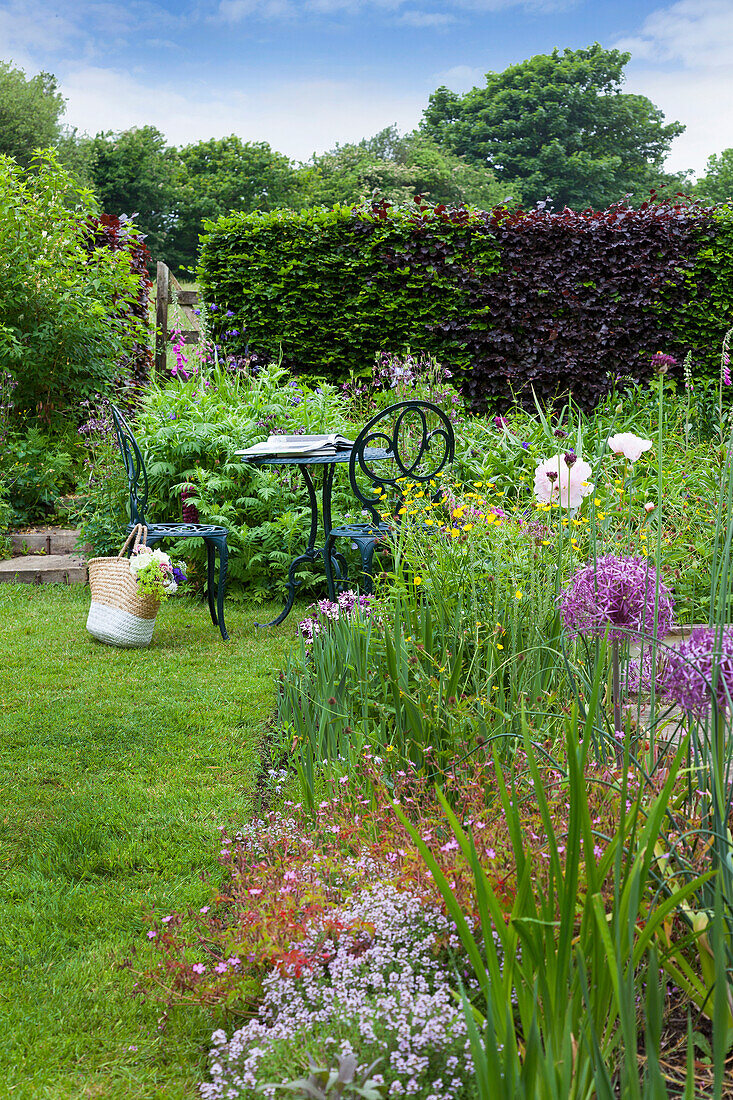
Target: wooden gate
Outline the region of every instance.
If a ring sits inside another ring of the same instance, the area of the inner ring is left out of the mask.
[[[195,344],[201,340],[201,327],[195,308],[200,302],[198,291],[184,291],[165,263],[158,261],[156,273],[156,331],[155,364],[156,372],[165,370],[170,334],[168,323],[168,307],[175,300],[191,327],[180,331],[185,344]]]

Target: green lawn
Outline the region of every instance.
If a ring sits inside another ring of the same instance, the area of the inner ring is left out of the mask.
[[[0,590],[0,744],[0,1097],[39,1099],[47,1097],[192,1098],[203,1073],[212,1021],[196,1008],[175,1009],[166,1025],[158,1027],[160,1007],[133,996],[135,950],[145,952],[146,911],[201,905],[210,892],[199,876],[204,869],[216,876],[216,825],[245,820],[251,812],[264,728],[274,704],[274,677],[293,636],[296,614],[276,630],[256,631],[254,620],[274,618],[274,606],[246,611],[227,604],[227,623],[233,641],[224,644],[202,604],[172,600],[160,612],[149,650],[119,650],[93,642],[84,631],[89,589],[1,585]]]

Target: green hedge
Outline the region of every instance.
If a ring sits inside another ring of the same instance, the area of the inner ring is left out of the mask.
[[[283,364],[292,370],[336,381],[369,371],[378,351],[431,353],[450,369],[473,406],[501,403],[522,391],[525,402],[571,391],[581,405],[592,408],[617,379],[647,380],[652,355],[660,349],[681,359],[692,349],[697,374],[717,373],[721,335],[733,322],[733,216],[728,208],[706,208],[689,202],[650,202],[635,210],[620,204],[601,212],[469,211],[419,205],[398,209],[383,202],[360,208],[311,209],[300,213],[234,214],[206,226],[199,273],[217,342],[226,357],[273,360],[282,348]]]
[[[714,232],[708,240],[702,242],[696,253],[694,267],[685,276],[685,300],[682,310],[668,309],[667,316],[675,347],[683,357],[690,349],[693,354],[694,374],[698,377],[718,378],[721,367],[721,346],[724,335],[733,325],[733,207],[720,205],[710,212],[713,220]]]
[[[350,207],[338,206],[332,210],[310,209],[301,213],[235,214],[218,220],[204,238],[199,279],[209,302],[219,311],[211,315],[218,338],[235,357],[253,353],[268,361],[277,357],[282,346],[284,366],[337,381],[370,370],[376,353],[381,349],[398,350],[411,346],[458,366],[468,366],[468,355],[455,336],[441,328],[446,320],[470,311],[469,273],[485,281],[499,268],[499,251],[490,236],[476,234],[467,216],[449,212],[424,223],[377,206],[360,215]],[[236,316],[225,320],[227,310]],[[233,329],[239,335],[226,337]]]

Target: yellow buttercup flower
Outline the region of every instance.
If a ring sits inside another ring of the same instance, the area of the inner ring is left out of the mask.
[[[518,601],[522,599],[522,594],[521,590],[517,589],[515,593],[515,597]]]
[[[419,576],[415,576],[413,580],[414,585],[418,586],[422,584],[423,582],[421,577]]]

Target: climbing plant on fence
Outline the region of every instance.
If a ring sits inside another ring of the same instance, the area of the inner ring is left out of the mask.
[[[602,212],[511,211],[504,207],[485,212],[429,206],[417,199],[412,208],[394,208],[383,202],[357,207],[228,216],[208,225],[202,247],[200,275],[217,339],[225,355],[273,359],[282,347],[283,363],[291,369],[337,380],[368,370],[378,350],[430,352],[452,370],[457,383],[475,407],[508,400],[514,392],[527,402],[571,391],[582,406],[591,408],[618,378],[646,379],[652,354],[660,348],[682,358],[690,349],[700,372],[712,371],[720,333],[733,317],[733,225],[724,208],[705,208],[685,200],[650,202],[635,210],[620,203]]]

